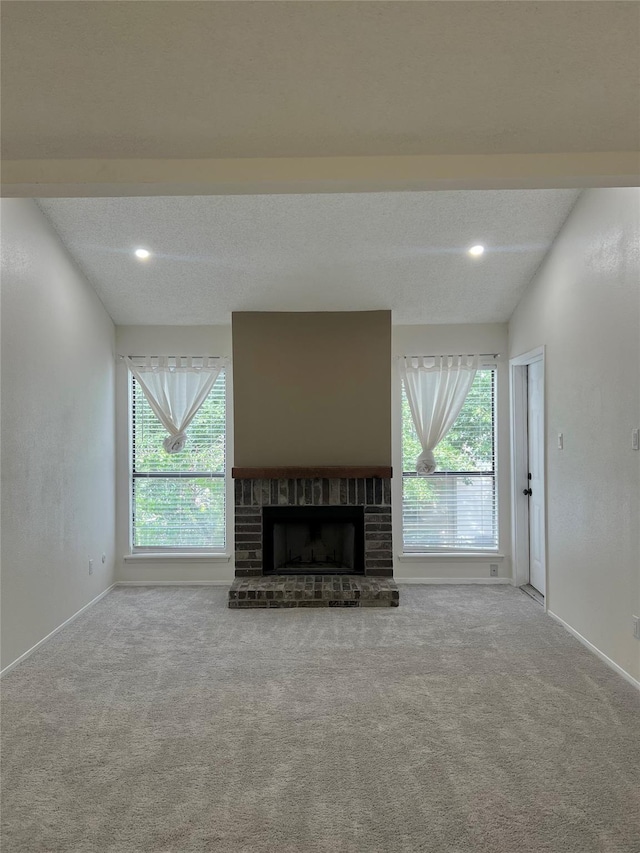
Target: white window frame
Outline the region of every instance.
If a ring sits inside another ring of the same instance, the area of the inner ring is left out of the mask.
[[[502,558],[500,552],[500,539],[501,535],[500,520],[499,433],[498,424],[499,402],[499,373],[497,360],[493,358],[482,358],[478,369],[493,369],[493,447],[495,506],[496,544],[489,547],[472,547],[468,548],[433,546],[424,545],[413,548],[404,546],[404,515],[403,511],[404,487],[402,403],[403,388],[401,379],[398,379],[398,392],[396,399],[397,450],[398,468],[400,473],[399,484],[395,497],[397,508],[394,512],[400,541],[399,559],[418,559],[430,557],[445,558],[466,557],[495,559]]]
[[[134,546],[134,494],[133,490],[134,472],[134,425],[133,421],[134,403],[134,376],[127,370],[128,428],[127,438],[129,463],[128,490],[128,524],[129,558],[181,558],[192,557],[201,559],[214,558],[229,560],[229,545],[233,537],[233,532],[230,527],[234,513],[228,511],[233,505],[233,482],[230,476],[230,460],[233,454],[232,432],[230,414],[232,395],[231,389],[232,379],[230,363],[223,370],[225,381],[225,452],[224,473],[215,476],[224,479],[225,506],[224,517],[225,542],[223,547],[202,547],[188,546],[178,547],[156,546]]]

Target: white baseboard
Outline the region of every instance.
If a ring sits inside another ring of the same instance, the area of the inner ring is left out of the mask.
[[[457,584],[474,584],[481,585],[512,584],[511,578],[505,577],[490,577],[486,578],[480,577],[396,577],[393,579],[400,584],[430,584],[434,585]]]
[[[638,690],[640,690],[640,681],[637,680],[578,632],[562,619],[550,610],[546,610],[547,614],[561,625],[582,644],[590,651],[600,658],[603,662]]]
[[[33,646],[0,671],[0,679],[12,670],[21,662],[27,658],[47,642],[60,631],[80,616],[81,614],[94,605],[110,592],[117,584],[114,583],[93,599],[86,604]]]
[[[504,577],[477,578],[473,577],[467,578],[451,577],[453,578],[394,577],[395,582],[403,584],[471,584],[487,585],[494,584],[511,584],[513,579]],[[114,586],[144,587],[149,586],[230,586],[233,580],[214,579],[212,580],[197,580],[193,581],[177,580],[173,581],[163,580],[147,580],[117,581]]]
[[[394,577],[395,582],[404,584],[511,584],[513,579],[504,577],[477,578],[473,577],[467,578],[451,577],[453,578]],[[113,586],[129,586],[133,587],[154,586],[230,586],[233,580],[215,579],[211,580],[197,580],[193,581],[177,580],[173,581],[163,580],[147,580],[117,581]]]
[[[511,584],[511,578],[402,578],[394,577],[395,583],[444,584],[448,583],[503,584]],[[187,581],[183,580],[167,581],[116,581],[115,586],[231,586],[232,580]]]
[[[209,580],[195,580],[191,581],[179,580],[172,581],[162,580],[144,580],[122,581],[116,581],[115,586],[145,587],[148,586],[230,586],[233,580],[215,579]]]

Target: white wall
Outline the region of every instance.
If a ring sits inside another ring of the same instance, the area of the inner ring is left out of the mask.
[[[631,429],[640,427],[640,189],[591,189],[582,194],[545,261],[510,321],[510,357],[546,345],[545,363],[547,483],[548,608],[633,677],[640,678],[640,642],[632,636],[632,614],[640,614],[640,453],[631,449]],[[564,451],[557,450],[557,434],[564,433]]]
[[[489,578],[491,563],[498,563],[498,577],[503,581],[511,577],[510,545],[509,427],[507,342],[507,324],[469,324],[463,325],[392,326],[392,351],[394,363],[392,374],[392,432],[394,477],[392,481],[394,555],[394,573],[396,578],[409,579],[479,580]],[[456,354],[461,353],[498,353],[496,402],[497,410],[497,463],[499,544],[498,552],[480,556],[402,555],[402,463],[401,440],[401,383],[396,363],[399,356],[426,354]]]
[[[114,440],[114,325],[91,287],[75,267],[46,219],[32,200],[2,200],[2,665],[3,669],[112,584],[114,577],[114,509],[115,463]],[[88,557],[94,558],[94,573],[89,576]]]
[[[232,556],[211,558],[140,555],[131,555],[130,536],[131,501],[130,496],[129,392],[128,369],[119,359],[116,371],[117,463],[116,577],[119,582],[139,583],[154,582],[231,582],[234,572]],[[206,355],[231,357],[231,326],[119,326],[116,330],[116,347],[118,355]],[[229,475],[233,459],[232,396],[232,372],[228,371],[226,379],[227,400],[227,554],[233,554],[233,484]]]

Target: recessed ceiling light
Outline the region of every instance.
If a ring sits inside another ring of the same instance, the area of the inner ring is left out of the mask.
[[[486,248],[482,245],[478,244],[473,246],[468,250],[468,254],[474,257],[480,257],[484,252]]]
[[[139,248],[135,250],[135,254],[137,258],[144,260],[149,258],[151,253],[147,250],[143,248]]]

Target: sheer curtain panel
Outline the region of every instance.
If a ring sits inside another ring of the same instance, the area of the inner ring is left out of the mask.
[[[134,359],[127,356],[125,360],[129,369],[141,387],[151,408],[169,434],[163,441],[163,447],[168,454],[178,453],[183,450],[187,439],[186,430],[212,389],[220,372],[226,365],[226,360],[212,357],[183,357],[149,356],[142,359]]]
[[[479,356],[404,357],[400,361],[400,369],[415,429],[422,448],[416,463],[417,474],[424,476],[432,474],[437,470],[434,454],[434,450],[453,425],[466,399],[476,374]]]

